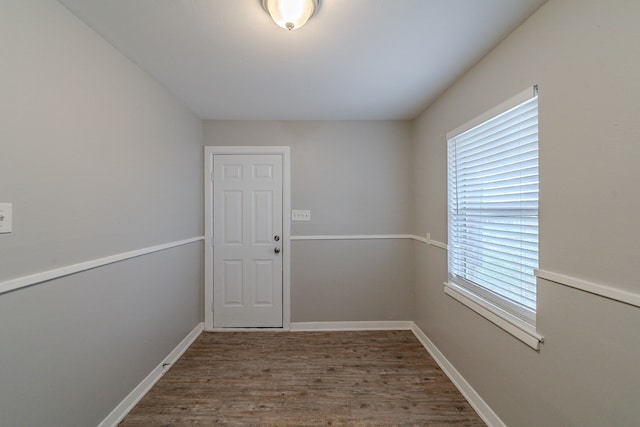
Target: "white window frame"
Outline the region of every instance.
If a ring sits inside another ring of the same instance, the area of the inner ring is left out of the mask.
[[[545,339],[536,331],[535,322],[535,311],[501,300],[499,295],[493,294],[482,287],[456,276],[449,271],[449,278],[445,285],[445,293],[492,322],[536,350],[540,350],[540,344]],[[460,135],[532,99],[537,97],[537,85],[524,91],[459,127],[447,133],[448,146]],[[456,248],[450,238],[448,250],[450,259],[455,254]]]

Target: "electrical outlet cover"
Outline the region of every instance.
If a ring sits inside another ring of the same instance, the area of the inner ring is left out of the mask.
[[[12,230],[12,203],[0,203],[0,233],[10,233]]]
[[[292,221],[310,221],[310,210],[292,210],[292,215],[291,217]]]

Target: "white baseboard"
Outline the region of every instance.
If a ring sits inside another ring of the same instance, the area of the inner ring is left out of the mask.
[[[154,368],[148,376],[137,386],[129,394],[97,427],[115,427],[144,396],[163,375],[182,355],[198,337],[204,329],[204,323],[199,323],[174,349],[158,366]]]
[[[292,322],[290,326],[290,331],[359,331],[382,330],[412,330],[413,321],[348,321],[346,322]]]
[[[359,331],[382,330],[411,330],[432,357],[465,398],[489,427],[507,427],[489,406],[446,358],[413,321],[356,321],[354,322],[292,322],[290,331]],[[182,355],[204,330],[204,323],[200,323],[187,335],[165,359],[100,423],[98,427],[115,427],[142,398],[162,376]]]
[[[217,332],[221,333],[234,332],[286,332],[289,330],[282,327],[257,327],[249,328],[251,327],[245,328],[217,328],[205,328],[204,331],[207,332]]]
[[[411,330],[440,367],[483,420],[490,427],[507,427],[498,416],[455,368],[416,324],[412,322]]]

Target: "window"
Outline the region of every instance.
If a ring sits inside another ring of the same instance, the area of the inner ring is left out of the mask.
[[[447,135],[448,145],[449,275],[447,286],[449,295],[455,294],[525,329],[534,329],[536,308],[536,284],[534,272],[538,267],[538,110],[537,87],[533,87]]]

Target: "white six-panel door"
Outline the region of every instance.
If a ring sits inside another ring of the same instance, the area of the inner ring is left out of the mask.
[[[282,155],[214,155],[213,171],[213,323],[215,328],[234,327],[283,327],[282,256],[282,200],[283,188]]]

